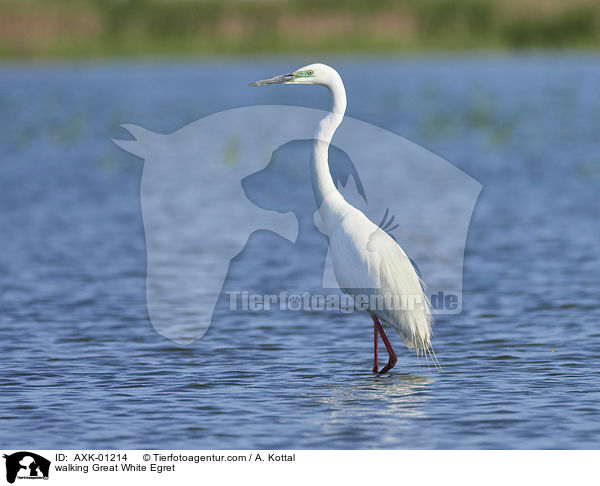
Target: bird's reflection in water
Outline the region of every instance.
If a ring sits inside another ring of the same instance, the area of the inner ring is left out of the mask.
[[[429,395],[434,378],[407,374],[393,374],[395,375],[369,377],[343,385],[335,385],[329,394],[321,399],[322,403],[328,405],[331,409],[328,421],[323,424],[323,434],[333,434],[339,431],[339,427],[353,422],[358,427],[361,423],[367,427],[375,425],[394,425],[391,427],[382,429],[380,433],[391,434],[390,440],[397,440],[396,432],[404,426],[407,427],[413,419],[425,417],[423,407]]]

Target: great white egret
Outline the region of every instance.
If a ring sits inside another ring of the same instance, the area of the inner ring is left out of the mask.
[[[428,301],[423,291],[422,281],[404,251],[389,234],[366,217],[364,213],[348,203],[337,189],[331,177],[328,160],[329,145],[334,134],[343,119],[347,104],[345,88],[340,75],[332,67],[318,63],[303,67],[293,72],[254,82],[250,86],[285,84],[319,85],[327,87],[333,95],[333,106],[331,112],[320,121],[315,137],[311,168],[312,187],[318,209],[328,236],[334,272],[338,283],[342,291],[352,296],[357,304],[371,315],[374,325],[374,373],[385,373],[396,365],[397,356],[382,326],[390,327],[399,333],[407,347],[425,355],[429,352],[432,358],[436,362],[430,339],[432,318]],[[379,372],[378,353],[378,335],[381,335],[389,356],[388,362]]]

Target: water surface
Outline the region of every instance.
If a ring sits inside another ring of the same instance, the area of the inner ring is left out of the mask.
[[[326,108],[329,96],[322,89],[249,89],[248,82],[305,64],[310,60],[263,60],[256,62],[114,63],[73,66],[5,66],[0,69],[0,235],[0,353],[4,376],[0,383],[0,449],[91,448],[596,448],[600,446],[600,316],[599,195],[600,191],[600,58],[561,56],[486,59],[331,60],[345,79],[349,99],[348,114],[399,133],[451,161],[484,185],[469,231],[465,261],[463,314],[437,318],[433,343],[446,374],[431,370],[391,336],[400,357],[397,366],[387,377],[371,375],[371,321],[366,315],[310,312],[228,313],[222,300],[205,338],[183,348],[158,335],[149,322],[145,298],[146,253],[139,195],[142,161],[118,149],[110,139],[125,137],[118,124],[135,123],[166,134],[210,113],[241,106],[277,103]],[[257,233],[250,238],[247,252],[230,265],[230,279],[250,289],[311,289],[321,234],[316,233],[299,243],[300,257],[281,263],[272,235]]]

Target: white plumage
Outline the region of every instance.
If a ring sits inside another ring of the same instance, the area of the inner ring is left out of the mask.
[[[391,327],[400,334],[406,346],[412,349],[423,350],[430,348],[431,325],[432,319],[420,279],[402,248],[384,231],[368,219],[359,209],[352,208],[334,231],[330,239],[330,247],[335,275],[341,290],[350,295],[366,295],[370,297],[366,310],[374,314],[383,322],[385,327]],[[371,308],[371,301],[375,301],[376,305]]]
[[[331,112],[320,122],[317,130],[311,166],[312,184],[316,202],[328,237],[335,276],[341,289],[353,297],[359,305],[372,315],[374,326],[374,371],[378,373],[378,334],[382,337],[389,354],[388,364],[381,370],[383,374],[396,364],[396,355],[379,321],[398,332],[408,348],[416,350],[426,355],[429,351],[436,362],[431,345],[431,330],[432,318],[428,301],[420,278],[407,255],[392,237],[344,199],[333,183],[328,164],[328,150],[333,134],[343,119],[346,107],[346,96],[343,83],[338,73],[332,68],[323,64],[311,64],[291,73],[256,82],[252,85],[281,84],[314,84],[326,86],[333,94],[333,106]]]

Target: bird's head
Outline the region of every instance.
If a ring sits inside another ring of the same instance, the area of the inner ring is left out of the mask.
[[[339,78],[339,74],[331,67],[320,63],[315,63],[303,67],[290,73],[276,76],[267,79],[256,81],[249,86],[257,86],[277,84],[311,84],[328,86],[337,78]]]

